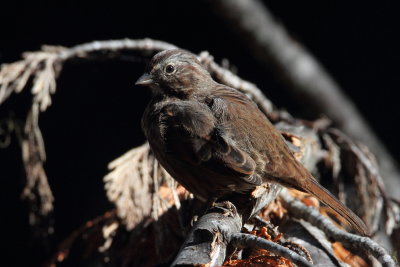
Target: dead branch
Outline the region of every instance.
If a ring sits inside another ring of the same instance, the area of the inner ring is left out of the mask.
[[[283,25],[278,22],[265,5],[258,0],[241,0],[237,1],[221,0],[209,1],[210,6],[216,11],[217,16],[222,18],[232,30],[240,35],[240,40],[244,41],[249,50],[253,54],[255,59],[282,78],[280,80],[290,92],[299,99],[298,103],[302,104],[308,109],[312,109],[315,114],[326,114],[335,124],[339,128],[355,140],[359,140],[368,145],[378,158],[383,179],[390,195],[399,198],[400,194],[396,188],[400,188],[400,172],[397,162],[390,154],[352,102],[343,92],[341,88],[312,54],[297,41],[293,39]]]
[[[40,220],[39,216],[45,216],[53,210],[53,202],[54,198],[51,190],[48,181],[43,165],[46,160],[46,155],[44,149],[43,139],[38,125],[39,105],[37,104],[33,104],[27,119],[21,144],[23,161],[27,177],[27,182],[23,190],[22,195],[23,199],[28,199],[31,203],[35,203],[39,208],[39,213],[35,210],[30,210],[30,221],[31,225],[35,225]]]
[[[214,208],[208,213],[202,216],[196,223],[186,239],[171,266],[193,266],[197,265],[212,266],[218,266],[222,265],[225,259],[229,239],[227,238],[230,234],[240,232],[242,224],[240,214],[236,212],[225,208],[219,209]]]
[[[227,253],[227,248],[229,244],[231,236],[240,233],[244,223],[251,217],[258,213],[264,207],[273,201],[281,190],[281,186],[275,184],[266,186],[261,186],[254,190],[251,195],[235,195],[229,198],[229,202],[216,203],[214,207],[210,208],[207,213],[200,217],[188,235],[172,265],[177,266],[183,265],[188,266],[196,266],[200,264],[212,266],[219,266],[223,263]]]
[[[232,245],[238,248],[255,247],[268,250],[276,254],[284,257],[288,259],[294,263],[299,266],[303,266],[307,267],[314,266],[304,258],[291,250],[278,244],[250,234],[235,234],[230,237],[230,241]]]
[[[290,213],[297,218],[303,219],[318,227],[320,229],[331,238],[339,241],[346,247],[357,254],[362,255],[365,253],[372,254],[384,267],[393,267],[397,266],[393,259],[384,248],[369,238],[351,234],[339,229],[327,218],[323,216],[314,208],[308,207],[289,195],[285,190],[280,195]]]

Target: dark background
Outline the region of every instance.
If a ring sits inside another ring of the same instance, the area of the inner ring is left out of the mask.
[[[55,198],[54,226],[56,231],[46,248],[31,241],[33,233],[29,227],[27,205],[19,199],[24,183],[24,174],[18,142],[15,137],[8,148],[0,150],[0,219],[2,223],[0,241],[0,266],[36,266],[54,250],[56,244],[87,220],[99,215],[112,207],[104,194],[102,178],[107,173],[106,164],[134,146],[141,144],[144,140],[139,125],[141,114],[150,96],[149,92],[133,85],[145,67],[139,62],[127,60],[67,62],[58,81],[57,93],[53,96],[53,104],[41,117],[40,123],[44,136],[48,158],[46,168]],[[225,57],[239,69],[239,75],[257,84],[278,106],[286,108],[297,116],[309,115],[295,100],[290,98],[274,76],[257,64],[238,37],[228,30],[203,1],[176,0],[172,1],[132,1],[128,2],[108,1],[106,5],[96,1],[74,2],[44,1],[14,2],[2,7],[0,42],[0,63],[12,62],[19,59],[22,52],[36,50],[43,44],[70,46],[94,40],[149,37],[166,41],[197,53],[206,49],[219,61]],[[300,1],[279,0],[266,2],[271,10],[288,29],[294,37],[305,45],[317,57],[353,100],[394,155],[398,159],[400,148],[396,126],[400,121],[398,109],[399,69],[399,43],[398,39],[400,20],[395,1],[339,1],[328,3],[324,1]],[[11,110],[16,118],[22,118],[30,104],[30,96],[28,90],[25,94],[14,95],[0,107],[0,120],[9,115]]]

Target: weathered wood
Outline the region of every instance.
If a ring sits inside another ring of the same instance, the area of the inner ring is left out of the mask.
[[[247,196],[243,195],[234,195],[227,201],[215,203],[213,207],[208,210],[205,215],[200,217],[187,237],[183,245],[173,263],[172,266],[196,266],[200,265],[215,266],[222,265],[225,258],[228,245],[231,236],[235,234],[240,233],[243,225],[250,217],[255,215],[264,207],[276,198],[281,189],[280,185],[272,184],[274,185],[261,186],[254,190],[251,195]]]

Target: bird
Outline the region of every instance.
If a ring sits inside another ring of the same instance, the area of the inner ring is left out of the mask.
[[[311,194],[345,219],[360,235],[368,236],[369,232],[364,222],[325,188],[319,184],[309,171],[297,160],[285,142],[283,137],[253,101],[244,94],[235,89],[216,82],[194,54],[182,49],[163,50],[154,55],[147,66],[143,75],[137,80],[136,85],[150,88],[152,97],[142,116],[142,129],[156,158],[168,173],[196,197],[205,202],[216,196],[225,196],[233,193],[245,194],[266,183],[274,183]]]

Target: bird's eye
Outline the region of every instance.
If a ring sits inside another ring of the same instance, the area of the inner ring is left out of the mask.
[[[170,74],[174,72],[175,71],[175,67],[172,65],[170,64],[166,66],[165,71],[166,73]]]

